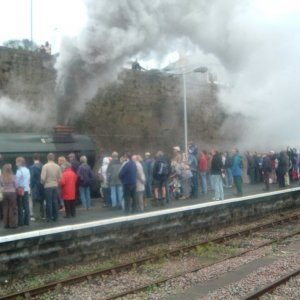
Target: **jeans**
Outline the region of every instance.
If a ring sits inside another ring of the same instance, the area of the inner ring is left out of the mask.
[[[234,176],[234,182],[237,190],[237,194],[240,196],[244,195],[243,194],[242,187],[242,177],[240,176]]]
[[[113,208],[117,207],[121,207],[122,206],[123,190],[122,185],[114,185],[110,187],[111,191],[111,198],[112,206]]]
[[[200,172],[201,184],[202,193],[205,194],[207,193],[207,172]]]
[[[75,200],[65,200],[64,203],[66,215],[66,217],[71,217],[69,216],[75,217],[76,215],[76,211]]]
[[[46,217],[47,221],[56,221],[58,217],[58,188],[56,187],[51,187],[49,188],[45,188],[46,207]]]
[[[150,178],[146,179],[145,188],[144,194],[146,198],[151,198],[152,196],[152,179],[148,179]]]
[[[193,175],[191,179],[191,197],[194,198],[198,198],[198,172],[196,171],[192,171],[192,175]]]
[[[231,168],[227,168],[226,171],[226,185],[227,187],[232,186],[233,186],[233,177]]]
[[[91,202],[90,189],[89,185],[88,187],[85,187],[79,186],[79,189],[81,201],[83,207],[87,209],[91,207]]]
[[[136,186],[134,185],[125,184],[123,185],[124,199],[125,213],[127,213],[134,212],[136,207],[135,202],[135,194]]]
[[[214,188],[215,195],[214,199],[217,200],[223,200],[224,198],[223,184],[222,180],[221,175],[211,175],[211,179],[213,190]]]
[[[30,215],[29,208],[29,196],[28,192],[24,192],[24,195],[22,196],[17,196],[18,215],[18,225],[21,226],[25,225],[29,225],[29,219]]]
[[[144,199],[143,195],[144,193],[143,191],[139,191],[137,192],[136,190],[135,194],[135,198],[136,210],[138,212],[144,212]]]

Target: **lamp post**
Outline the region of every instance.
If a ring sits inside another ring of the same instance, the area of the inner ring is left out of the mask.
[[[33,0],[30,0],[30,30],[31,46],[31,50],[33,50]]]
[[[198,73],[205,73],[208,71],[207,67],[201,66],[203,67],[199,67],[190,71],[185,71],[181,73],[174,73],[174,75],[182,75],[183,89],[183,101],[184,121],[184,140],[185,152],[187,156],[188,154],[188,127],[187,104],[187,100],[186,81],[186,74],[193,73],[193,72]],[[166,71],[171,71],[171,69],[167,68],[163,69]]]

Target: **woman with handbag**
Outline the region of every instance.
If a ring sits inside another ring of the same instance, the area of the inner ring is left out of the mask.
[[[16,228],[18,223],[18,216],[16,196],[16,191],[17,185],[16,178],[13,173],[11,164],[4,164],[2,174],[0,177],[0,187],[2,191],[2,196],[3,212],[4,228]]]
[[[18,169],[16,174],[17,186],[17,194],[18,216],[18,225],[21,226],[25,225],[29,225],[30,214],[29,207],[29,197],[30,173],[29,169],[25,166],[25,159],[22,157],[17,157],[16,160],[16,165]]]

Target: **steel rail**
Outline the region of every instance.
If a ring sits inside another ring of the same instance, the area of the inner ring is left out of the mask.
[[[281,285],[285,283],[293,277],[294,277],[300,274],[300,268],[283,276],[277,280],[263,287],[256,291],[251,294],[249,294],[242,300],[252,300],[257,299],[261,296],[269,292],[271,292],[276,288]]]
[[[266,228],[272,227],[291,221],[295,219],[299,219],[300,215],[294,214],[278,220],[262,224],[236,232],[224,235],[224,236],[204,241],[188,246],[181,247],[173,250],[165,251],[159,254],[145,257],[135,261],[110,267],[105,269],[97,270],[91,272],[76,276],[71,277],[50,283],[44,285],[37,288],[29,289],[3,296],[0,296],[0,300],[6,300],[15,299],[23,296],[26,298],[34,297],[45,293],[55,289],[56,288],[62,286],[70,285],[82,282],[89,278],[96,276],[100,276],[104,275],[115,274],[122,271],[128,270],[141,265],[145,264],[147,262],[153,262],[158,260],[163,257],[174,256],[178,255],[181,253],[190,251],[200,246],[210,243],[222,243],[240,236],[250,234],[262,230]],[[248,250],[236,256],[242,255],[252,250]],[[146,286],[148,287],[152,285],[156,284],[156,282]],[[198,271],[194,270],[188,272],[188,273]],[[146,289],[146,287],[142,287],[142,291]],[[223,261],[221,260],[212,264],[214,264]],[[162,281],[164,282],[170,279],[167,279]],[[270,242],[273,243],[277,241],[277,240]],[[114,298],[106,298],[109,299],[116,299]],[[211,266],[208,265],[204,267]],[[179,277],[175,276],[174,278]]]
[[[300,230],[298,231],[293,233],[282,237],[280,238],[269,241],[254,247],[254,248],[243,251],[237,254],[211,263],[204,266],[194,268],[194,269],[187,270],[172,276],[165,277],[161,279],[151,282],[148,284],[132,289],[127,290],[123,292],[104,298],[106,300],[111,300],[126,296],[131,294],[135,294],[139,292],[144,291],[153,286],[158,286],[170,280],[178,278],[190,273],[194,273],[198,271],[202,270],[216,264],[235,258],[242,256],[248,253],[256,250],[273,244],[299,234],[300,234]]]

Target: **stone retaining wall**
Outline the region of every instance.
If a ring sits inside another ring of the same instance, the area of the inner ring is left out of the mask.
[[[12,236],[0,238],[0,278],[7,278],[11,276],[21,276],[45,270],[49,270],[66,265],[83,262],[104,257],[111,257],[118,254],[157,243],[180,239],[193,232],[199,232],[210,231],[230,225],[237,224],[259,219],[271,213],[281,212],[285,210],[300,207],[300,187],[287,191],[275,192],[258,196],[250,196],[239,199],[231,199],[220,202],[195,205],[190,207],[176,208],[157,212],[100,221],[90,224],[66,226],[42,230],[38,232],[27,233],[27,238],[21,239],[19,234],[14,241]]]

